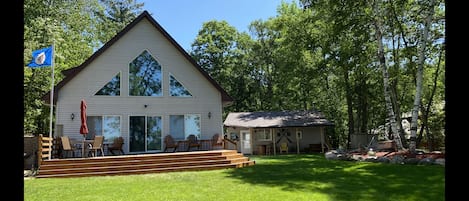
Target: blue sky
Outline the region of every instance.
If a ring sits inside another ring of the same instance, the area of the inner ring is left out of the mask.
[[[270,17],[275,17],[277,14],[277,7],[283,2],[292,2],[292,0],[140,0],[136,2],[143,2],[145,5],[143,9],[148,11],[152,16],[186,51],[190,51],[190,46],[196,37],[198,32],[201,28],[203,23],[211,20],[226,21],[240,32],[248,32],[248,26],[252,21],[260,19],[266,20]]]

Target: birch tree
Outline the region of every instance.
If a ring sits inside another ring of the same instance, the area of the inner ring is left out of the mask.
[[[416,137],[418,122],[418,114],[420,107],[422,90],[423,70],[426,57],[425,56],[426,48],[428,41],[428,33],[432,22],[432,18],[434,11],[434,9],[436,2],[435,0],[430,0],[429,2],[425,1],[422,1],[422,5],[424,8],[423,16],[424,14],[424,26],[422,32],[423,32],[422,36],[420,40],[420,45],[418,63],[417,73],[416,80],[416,90],[414,100],[413,108],[412,110],[411,133],[409,148],[410,152],[414,154],[416,147]]]
[[[379,14],[380,12],[378,3],[376,0],[373,2],[374,22],[375,32],[375,36],[378,46],[378,54],[377,52],[380,68],[381,66],[383,77],[383,84],[384,90],[385,104],[387,112],[387,118],[390,122],[392,135],[397,146],[399,150],[403,149],[402,142],[400,136],[398,132],[396,121],[396,117],[392,105],[391,98],[391,94],[389,82],[389,74],[387,70],[386,61],[383,44],[382,27],[380,19],[383,19]]]

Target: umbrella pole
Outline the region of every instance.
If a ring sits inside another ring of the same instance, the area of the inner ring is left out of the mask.
[[[82,146],[82,158],[85,158],[84,153],[85,155],[85,144],[86,136],[85,134],[83,139]]]

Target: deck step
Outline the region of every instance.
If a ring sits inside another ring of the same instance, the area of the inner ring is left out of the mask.
[[[214,150],[212,151],[198,151],[188,152],[166,153],[131,155],[111,156],[87,158],[54,159],[42,161],[40,168],[36,177],[39,178],[78,177],[93,176],[120,175],[154,173],[181,171],[189,171],[208,170],[228,168],[239,168],[254,165],[256,161],[252,161],[247,157],[235,150]]]

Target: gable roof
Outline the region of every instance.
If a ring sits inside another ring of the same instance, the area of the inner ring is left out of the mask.
[[[318,111],[310,111],[283,111],[261,112],[239,112],[229,113],[227,117],[224,122],[224,126],[231,127],[259,128],[287,127],[302,127],[325,126],[335,126],[332,122],[326,119],[322,113]]]
[[[89,65],[92,61],[98,57],[110,47],[143,19],[148,19],[153,26],[159,31],[160,31],[165,38],[170,41],[173,45],[204,77],[221,93],[221,97],[222,101],[231,102],[233,101],[233,98],[229,96],[227,92],[204,70],[199,66],[196,62],[163,28],[153,17],[145,10],[122,30],[106,43],[98,50],[94,53],[86,60],[80,65],[76,67],[62,71],[62,73],[65,77],[54,88],[54,104],[56,103],[57,97],[57,92],[67,83],[71,80],[81,71]],[[46,103],[50,104],[50,90],[42,98]]]

